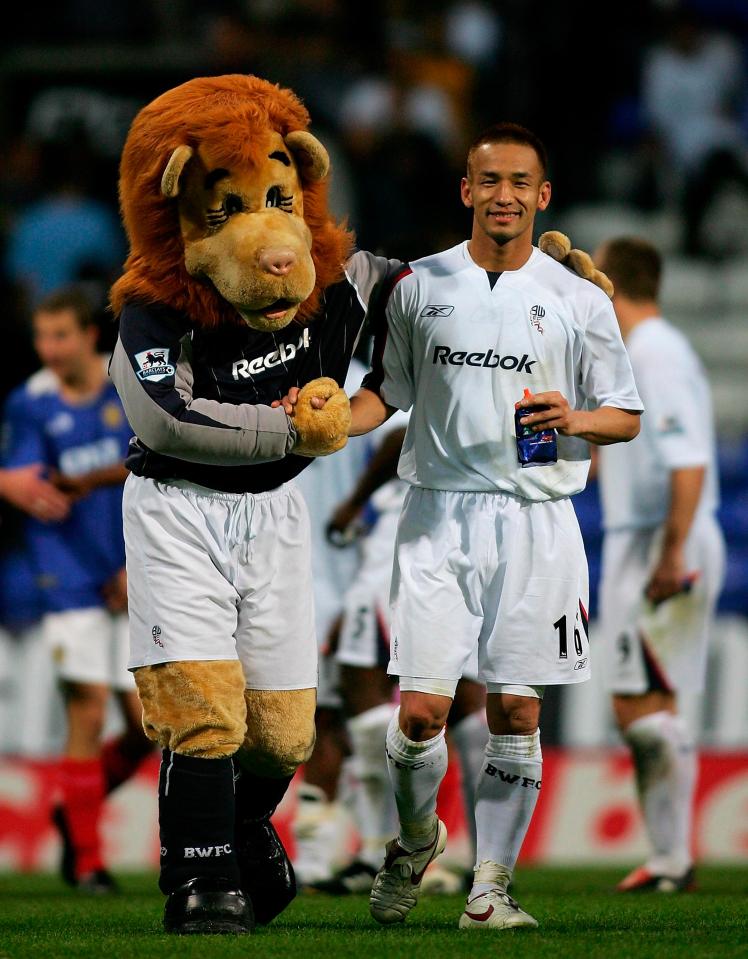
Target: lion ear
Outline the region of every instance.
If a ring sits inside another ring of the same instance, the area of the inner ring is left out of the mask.
[[[179,195],[179,181],[182,173],[187,163],[193,154],[193,148],[187,145],[181,145],[174,150],[164,171],[161,181],[161,191],[162,195],[168,198],[173,198]]]
[[[324,146],[311,133],[304,131],[293,131],[286,136],[285,143],[294,155],[303,179],[309,181],[318,181],[327,176],[330,166],[329,156]]]

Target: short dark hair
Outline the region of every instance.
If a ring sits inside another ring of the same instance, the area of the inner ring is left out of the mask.
[[[662,258],[655,246],[640,237],[619,237],[605,243],[602,248],[601,261],[598,266],[606,273],[613,283],[616,291],[634,301],[656,300],[658,296],[662,271]]]
[[[79,327],[84,330],[95,325],[95,312],[89,295],[80,287],[70,286],[54,290],[40,301],[33,310],[34,315],[41,313],[57,313],[70,310],[75,314]]]
[[[546,148],[541,139],[533,132],[519,124],[507,121],[503,121],[486,128],[471,142],[467,156],[467,172],[470,177],[472,158],[477,148],[485,144],[512,143],[529,146],[536,152],[541,168],[542,178],[546,178],[548,166],[548,156]]]

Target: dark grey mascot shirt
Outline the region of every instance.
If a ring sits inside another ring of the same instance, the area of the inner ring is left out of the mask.
[[[383,280],[398,264],[359,250],[347,261],[344,279],[325,290],[319,315],[304,328],[295,322],[275,333],[262,333],[243,326],[206,331],[164,305],[127,304],[120,315],[118,339],[109,368],[134,434],[126,464],[134,474],[161,480],[182,479],[213,489],[231,492],[260,492],[275,488],[299,474],[312,460],[291,453],[297,435],[282,406],[272,410],[269,404],[285,395],[292,386],[300,386],[317,377],[330,376],[342,385],[372,302]]]

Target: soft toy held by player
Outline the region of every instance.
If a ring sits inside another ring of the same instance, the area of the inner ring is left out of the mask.
[[[112,304],[121,324],[110,369],[136,437],[131,445],[124,511],[128,564],[132,666],[142,701],[146,732],[164,749],[159,791],[162,890],[167,894],[165,928],[178,933],[245,932],[277,915],[296,893],[292,867],[269,820],[296,770],[313,748],[316,669],[307,515],[291,481],[314,456],[332,453],[346,442],[351,408],[340,389],[364,321],[369,295],[391,264],[364,252],[351,253],[352,237],[330,219],[326,205],[327,151],[308,131],[309,116],[294,94],[253,76],[197,78],[163,94],[137,114],[121,162],[120,199],[131,248],[123,276],[112,289]],[[306,384],[291,415],[270,404]],[[327,400],[322,410],[311,405],[314,395]]]
[[[548,231],[540,236],[538,243],[539,248],[544,252],[601,288],[611,299],[614,291],[612,282],[605,274],[596,268],[589,254],[579,249],[572,249],[568,237],[557,231]]]

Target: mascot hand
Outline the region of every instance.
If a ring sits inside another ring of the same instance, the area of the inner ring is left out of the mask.
[[[611,299],[614,292],[613,284],[605,274],[595,268],[594,264],[588,253],[578,249],[572,249],[568,237],[557,231],[552,231],[541,234],[538,244],[540,250],[570,268],[579,275],[592,282],[603,290]]]
[[[299,455],[314,457],[331,454],[346,445],[351,419],[350,403],[346,394],[332,378],[322,377],[309,382],[299,392],[291,417],[297,433],[297,442],[292,452]],[[324,406],[318,409],[312,406],[312,398],[324,400]]]

